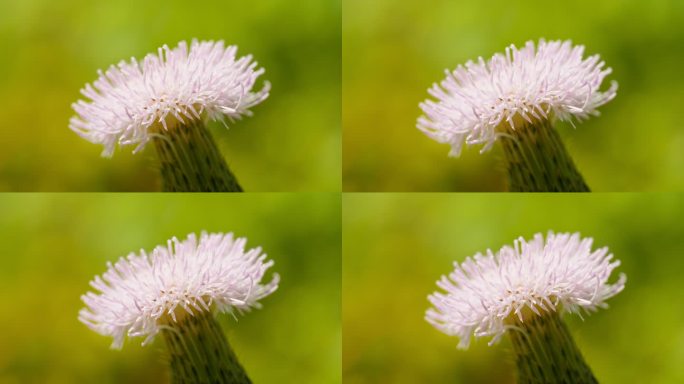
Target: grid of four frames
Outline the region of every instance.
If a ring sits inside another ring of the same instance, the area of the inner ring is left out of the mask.
[[[0,3],[0,40],[7,44],[0,112],[0,294],[4,301],[0,338],[0,383],[684,383],[684,280],[684,132],[681,128],[684,10],[680,1],[573,3],[522,2],[343,0],[237,2],[152,0],[143,3],[29,0]]]

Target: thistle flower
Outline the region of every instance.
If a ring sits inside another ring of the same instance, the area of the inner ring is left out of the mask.
[[[584,45],[572,46],[571,41],[555,41],[547,42],[542,39],[535,50],[535,43],[529,40],[521,50],[512,45],[507,48],[505,55],[497,53],[487,62],[480,56],[477,63],[469,61],[464,66],[460,65],[452,72],[446,71],[447,77],[439,85],[435,83],[429,92],[437,101],[427,100],[420,105],[426,115],[418,119],[418,128],[437,141],[451,144],[450,156],[459,156],[464,142],[469,145],[484,144],[481,152],[486,152],[506,130],[506,124],[513,130],[524,121],[531,123],[536,120],[555,118],[566,121],[583,120],[590,116],[599,114],[597,108],[616,97],[617,84],[614,80],[606,92],[599,91],[602,81],[611,71],[597,55],[583,59]]]
[[[524,131],[545,129],[553,132],[544,134],[554,136],[545,139],[547,145],[557,145],[560,140],[550,125],[555,119],[571,122],[585,120],[590,116],[599,114],[597,108],[613,99],[616,94],[617,84],[614,80],[606,91],[599,91],[603,80],[612,70],[596,55],[583,59],[584,45],[573,46],[570,41],[555,41],[547,42],[542,39],[536,48],[533,41],[528,41],[523,48],[519,49],[512,45],[506,49],[505,55],[498,53],[486,62],[481,56],[477,62],[469,61],[452,72],[446,71],[447,77],[439,84],[434,84],[429,93],[437,100],[427,100],[419,104],[425,115],[418,119],[418,128],[434,140],[451,145],[450,156],[459,156],[464,143],[468,145],[482,144],[481,153],[489,151],[497,140],[507,137],[521,141],[525,141]],[[566,157],[561,143],[560,148],[554,148],[557,157]]]
[[[122,61],[116,66],[111,65],[106,72],[98,71],[99,78],[91,84],[87,84],[81,92],[89,101],[80,100],[72,105],[77,114],[70,121],[70,128],[88,141],[104,146],[103,156],[111,156],[117,143],[122,146],[136,145],[134,152],[141,150],[151,139],[151,134],[161,129],[168,130],[179,124],[201,119],[203,115],[212,120],[237,119],[244,115],[251,115],[249,108],[260,103],[268,97],[270,87],[268,82],[260,91],[251,92],[257,78],[264,72],[263,68],[257,69],[257,63],[252,61],[252,55],[236,58],[237,46],[224,47],[224,41],[201,41],[193,40],[189,48],[186,42],[182,41],[172,50],[165,44],[154,54],[148,54],[140,61],[131,57],[130,62]]]
[[[590,372],[558,314],[566,312],[580,315],[608,307],[605,301],[623,290],[626,278],[622,273],[614,284],[608,282],[611,273],[621,263],[613,260],[606,247],[592,250],[593,238],[581,238],[579,234],[549,232],[546,238],[541,234],[537,234],[529,242],[520,237],[512,246],[504,246],[495,254],[489,249],[484,255],[479,253],[460,264],[454,262],[455,270],[436,283],[445,292],[435,292],[427,297],[434,307],[427,310],[425,319],[436,328],[447,335],[459,337],[459,348],[468,349],[471,337],[491,337],[490,345],[495,344],[508,330],[514,340],[514,349],[528,360],[539,347],[543,349],[541,356],[552,356],[545,361],[533,361],[533,365],[552,370],[552,366],[573,361],[573,372],[580,371],[585,375]],[[566,362],[558,362],[553,359],[559,350],[563,350]],[[529,345],[529,341],[544,336],[549,337],[542,342]],[[535,367],[530,372],[540,376]],[[523,361],[523,367],[529,366],[529,361]]]
[[[204,120],[233,121],[251,113],[250,108],[268,98],[270,87],[268,81],[260,91],[251,91],[257,79],[264,72],[249,55],[237,58],[237,46],[224,47],[224,42],[192,40],[190,47],[184,40],[171,50],[166,44],[158,49],[156,54],[149,54],[139,61],[134,58],[110,67],[106,72],[98,71],[99,78],[91,84],[87,84],[81,92],[86,99],[72,104],[77,116],[72,117],[69,125],[72,130],[88,141],[105,146],[102,156],[111,157],[117,143],[121,146],[135,145],[134,153],[143,149],[147,143],[156,138],[168,136],[175,148],[170,148],[168,152],[177,151],[184,141],[195,140],[199,150],[219,152],[208,134],[193,132],[204,129]],[[192,129],[180,136],[178,126]],[[218,164],[218,168],[228,168],[224,165]]]
[[[276,273],[270,282],[262,285],[261,281],[267,269],[273,265],[273,261],[266,261],[266,256],[258,247],[245,252],[246,238],[235,239],[232,234],[208,234],[203,232],[199,239],[192,233],[183,242],[174,237],[164,246],[158,246],[149,255],[142,249],[139,254],[132,253],[113,264],[108,263],[108,270],[101,276],[96,276],[90,285],[98,292],[88,292],[81,298],[87,306],[79,312],[79,320],[96,332],[113,338],[112,348],[121,349],[126,335],[130,337],[145,337],[143,345],[150,343],[159,332],[163,332],[173,356],[181,360],[176,366],[199,364],[207,356],[187,356],[190,352],[180,347],[189,343],[198,345],[198,350],[203,350],[207,343],[217,343],[217,348],[225,352],[223,362],[219,361],[216,370],[220,371],[221,365],[233,360],[236,367],[223,371],[241,370],[212,313],[242,313],[261,306],[259,300],[273,293],[278,287],[279,277]],[[177,342],[177,335],[182,335],[188,339]],[[179,377],[185,374],[176,372]]]

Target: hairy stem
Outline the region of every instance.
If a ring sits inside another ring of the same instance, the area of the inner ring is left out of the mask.
[[[162,332],[170,357],[170,365],[172,384],[229,384],[241,384],[252,383],[238,361],[218,323],[212,313],[201,313],[194,316],[188,315],[176,322],[172,322]]]
[[[531,124],[527,123],[513,130],[508,128],[507,135],[501,139],[506,159],[510,191],[519,192],[590,192],[589,188],[574,164],[559,135],[548,120],[544,119]]]
[[[164,191],[169,192],[243,192],[236,178],[229,169],[223,157],[203,122],[198,120],[183,124],[179,124],[166,130],[162,129],[153,140],[160,163],[160,169]]]
[[[574,384],[594,384],[598,383],[582,356],[566,326],[556,312],[538,316],[531,316],[523,322],[516,320],[515,324],[516,328],[509,331],[516,358],[516,362],[518,377],[518,383],[525,384],[561,383]]]

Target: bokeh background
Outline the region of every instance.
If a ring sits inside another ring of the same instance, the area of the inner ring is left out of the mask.
[[[0,45],[3,51],[0,72],[0,190],[19,191],[137,191],[160,190],[152,145],[139,155],[131,155],[132,148],[119,149],[110,160],[99,157],[102,147],[85,141],[67,128],[72,113],[71,104],[81,97],[80,88],[97,78],[96,72],[131,56],[141,58],[164,44],[175,46],[180,40],[201,39],[224,40],[239,47],[238,55],[252,54],[266,72],[256,84],[259,88],[264,80],[272,82],[272,92],[267,100],[253,109],[254,116],[231,125],[228,131],[219,123],[212,124],[210,129],[246,191],[339,191],[341,187],[340,107],[341,5],[339,0],[293,2],[285,0],[261,0],[254,2],[231,0],[148,0],[144,1],[36,0],[0,0]]]
[[[495,191],[504,189],[503,156],[498,144],[492,152],[480,156],[478,147],[468,148],[458,159],[446,157],[450,146],[433,141],[414,127],[421,112],[417,104],[428,97],[427,88],[444,78],[444,71],[479,56],[487,58],[511,44],[520,46],[528,40],[549,39],[570,39],[586,46],[586,54],[599,54],[615,72],[607,80],[616,79],[620,86],[616,99],[600,108],[602,116],[580,124],[574,130],[570,124],[559,124],[558,129],[575,161],[591,188],[596,191],[678,191],[684,189],[684,131],[681,117],[684,83],[681,69],[684,65],[684,50],[680,49],[684,36],[684,2],[677,0],[617,0],[557,2],[538,0],[517,1],[437,0],[413,1],[379,0],[345,0],[343,7],[343,145],[344,191]]]
[[[106,264],[141,248],[150,250],[173,236],[184,238],[189,233],[203,230],[229,232],[248,238],[248,248],[260,246],[276,264],[268,271],[281,274],[281,284],[276,292],[262,301],[263,307],[236,319],[226,314],[218,318],[241,362],[255,383],[339,383],[341,366],[340,287],[340,194],[244,194],[227,196],[181,194],[3,194],[0,198],[0,298],[4,304],[0,322],[0,383],[102,383],[168,383],[163,354],[165,350],[163,339],[159,337],[149,346],[141,347],[142,338],[128,339],[122,350],[110,350],[111,339],[93,332],[77,320],[78,311],[83,307],[80,296],[90,289],[89,280],[106,270]]]
[[[457,350],[458,339],[446,336],[424,321],[423,316],[429,305],[426,295],[438,289],[435,281],[452,270],[452,263],[490,248],[496,250],[520,236],[530,239],[536,232],[581,232],[583,236],[594,237],[594,247],[606,246],[623,264],[616,270],[627,274],[626,289],[608,301],[609,309],[601,310],[581,320],[576,316],[564,316],[584,356],[601,383],[684,383],[684,305],[682,298],[684,267],[684,238],[680,219],[684,213],[684,196],[672,194],[594,194],[590,195],[502,194],[356,194],[345,196],[343,202],[343,378],[345,383],[513,383],[514,368],[510,343],[506,336],[497,346],[488,347],[486,338],[475,341],[467,351]]]

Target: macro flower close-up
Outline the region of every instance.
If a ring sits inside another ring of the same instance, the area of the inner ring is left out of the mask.
[[[596,55],[584,58],[584,45],[573,46],[569,40],[547,42],[541,38],[538,44],[530,40],[520,49],[512,45],[502,54],[498,53],[486,62],[481,56],[477,62],[470,61],[453,71],[447,71],[447,78],[428,91],[436,100],[427,100],[419,104],[425,115],[418,118],[418,128],[434,140],[451,145],[451,156],[459,157],[463,145],[483,144],[481,153],[490,150],[496,141],[501,140],[505,156],[505,168],[508,178],[508,190],[514,192],[589,192],[590,188],[578,170],[553,124],[557,120],[570,122],[585,120],[591,115],[599,115],[597,108],[616,97],[617,82],[613,81],[606,91],[600,90],[604,78],[613,71]]]
[[[418,128],[436,141],[451,144],[450,156],[459,156],[464,143],[468,145],[483,144],[481,152],[489,150],[498,138],[526,123],[532,124],[541,120],[558,119],[571,122],[584,120],[599,113],[597,108],[613,99],[617,90],[617,82],[612,81],[608,89],[601,92],[602,81],[613,71],[596,55],[584,57],[585,46],[573,45],[570,40],[545,42],[542,38],[536,46],[533,41],[527,41],[522,49],[512,45],[506,48],[505,54],[498,53],[486,61],[480,56],[476,62],[470,61],[452,71],[446,70],[447,77],[440,83],[435,85],[428,91],[435,100],[429,99],[419,104],[425,114],[418,119]]]
[[[607,308],[606,300],[621,292],[625,287],[626,276],[622,273],[614,283],[608,282],[614,269],[620,265],[608,251],[607,247],[592,249],[593,238],[582,238],[579,233],[556,233],[549,231],[546,238],[539,232],[529,242],[521,237],[516,240],[513,246],[504,246],[495,254],[489,249],[484,255],[479,253],[461,263],[454,263],[454,272],[441,278],[436,285],[442,290],[427,296],[434,307],[427,310],[425,319],[442,333],[460,338],[459,347],[467,350],[471,337],[492,337],[489,345],[495,344],[506,334],[510,335],[514,353],[519,383],[597,383],[596,379],[583,357],[561,317],[562,313],[588,314],[600,308]]]
[[[488,2],[433,0],[426,3],[352,0],[344,6],[350,16],[343,21],[343,160],[344,190],[350,192],[512,192],[667,191],[682,190],[684,174],[680,155],[684,133],[681,129],[679,108],[684,80],[680,74],[684,56],[679,46],[684,14],[679,3],[666,0],[653,3],[607,0],[598,4],[587,1],[563,3],[493,0]]]
[[[78,114],[70,119],[70,128],[88,141],[104,146],[103,156],[110,157],[116,146],[136,145],[134,153],[141,151],[150,140],[155,144],[163,190],[171,192],[242,192],[243,190],[204,123],[210,120],[219,120],[227,127],[225,120],[233,121],[251,113],[250,108],[268,97],[270,85],[267,81],[260,91],[251,92],[256,80],[264,72],[249,55],[237,58],[237,46],[224,47],[223,41],[192,41],[190,46],[183,40],[173,50],[165,45],[158,49],[157,54],[149,54],[141,61],[131,57],[130,62],[123,61],[104,72],[98,71],[100,77],[92,84],[87,84],[81,93],[91,101],[80,100],[72,106]]]
[[[155,135],[174,128],[178,124],[186,124],[195,120],[232,120],[251,115],[250,108],[265,100],[269,96],[270,84],[266,81],[260,90],[253,90],[258,77],[264,73],[250,55],[239,57],[236,46],[225,46],[223,41],[193,41],[189,44],[183,40],[173,49],[166,45],[138,60],[134,58],[109,67],[105,72],[97,71],[100,77],[81,91],[86,100],[80,100],[72,105],[77,114],[70,121],[70,128],[88,141],[104,146],[103,156],[111,156],[117,143],[121,146],[136,145],[135,152],[141,150]]]
[[[547,2],[498,0],[184,1],[0,0],[0,37],[5,55],[0,63],[0,215],[0,294],[5,312],[0,321],[0,384],[30,383],[163,384],[547,384],[684,383],[684,299],[684,132],[681,114],[684,91],[684,0]]]
[[[207,384],[284,383],[339,383],[340,289],[339,235],[340,207],[337,197],[324,194],[130,194],[16,194],[0,199],[0,238],[6,240],[8,257],[0,258],[0,284],[5,292],[12,292],[12,316],[0,316],[4,331],[0,337],[0,383],[84,383]]]
[[[519,237],[512,246],[504,246],[496,254],[489,250],[484,254],[477,254],[461,263],[455,263],[454,271],[438,280],[438,285],[444,292],[439,291],[430,295],[429,300],[435,306],[427,311],[425,319],[445,334],[460,337],[459,347],[468,348],[471,337],[493,337],[491,343],[497,342],[516,318],[523,322],[525,316],[538,315],[554,312],[588,313],[607,306],[606,300],[623,290],[626,278],[622,273],[614,284],[607,282],[612,272],[621,262],[612,260],[607,247],[592,250],[593,238],[581,238],[579,234],[549,232],[545,239],[543,235],[538,233],[529,241]]]
[[[233,234],[203,233],[198,237],[191,233],[185,240],[171,239],[166,246],[158,246],[148,254],[142,249],[139,254],[133,253],[113,264],[108,263],[108,271],[92,280],[91,285],[97,292],[89,292],[81,298],[87,306],[79,312],[79,319],[94,331],[113,338],[112,348],[121,348],[126,337],[145,337],[144,344],[150,343],[163,326],[177,323],[180,318],[213,312],[236,314],[260,307],[259,300],[273,293],[278,288],[279,276],[275,274],[270,282],[261,283],[265,273],[273,264],[258,247],[245,251],[246,238],[234,238]]]

